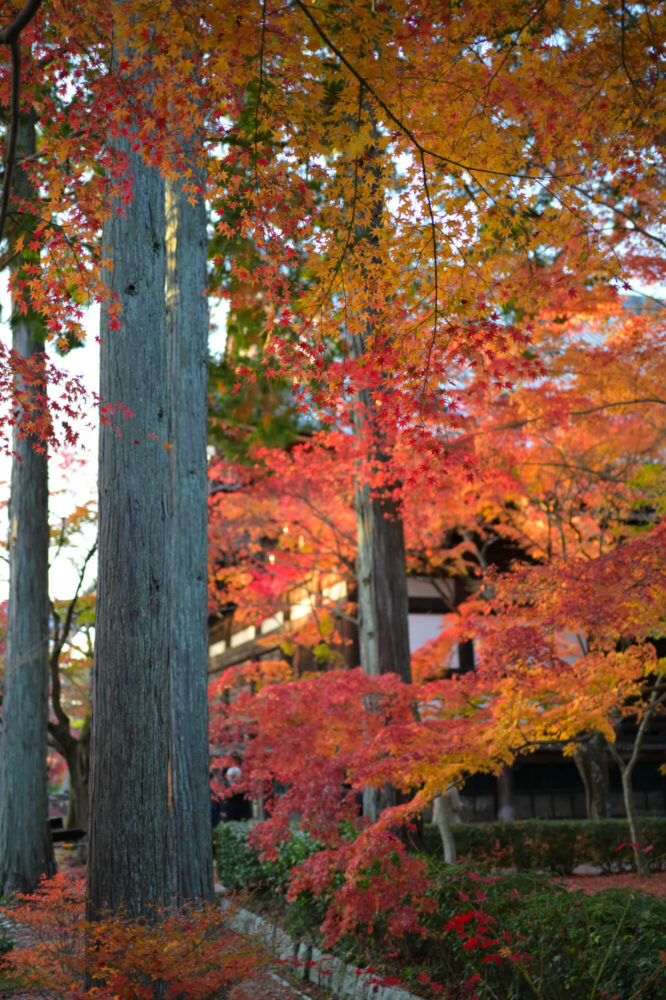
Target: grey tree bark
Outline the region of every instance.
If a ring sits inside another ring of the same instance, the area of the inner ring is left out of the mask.
[[[390,484],[372,488],[372,473],[387,466],[390,458],[390,444],[374,415],[373,396],[369,389],[363,389],[357,394],[353,417],[356,433],[369,444],[368,464],[365,468],[359,464],[355,503],[358,545],[357,568],[359,643],[362,669],[370,676],[396,672],[405,683],[411,683],[411,667],[408,626],[408,602],[404,532],[400,509]],[[358,185],[369,193],[370,205],[367,224],[355,226],[356,245],[367,253],[374,264],[373,249],[378,243],[383,217],[384,204],[379,147],[374,146],[366,152]],[[366,788],[363,797],[363,812],[374,822],[383,810],[397,802],[396,790],[390,784],[381,789]],[[372,337],[378,318],[370,306],[363,317],[363,330],[354,336],[351,346],[352,357],[359,358],[364,354],[367,341]],[[378,138],[372,109],[360,94],[359,108],[365,111],[373,122],[374,138]]]
[[[212,846],[210,812],[208,730],[207,541],[207,461],[208,341],[206,208],[203,195],[192,206],[182,183],[169,183],[167,190],[167,322],[169,353],[169,387],[171,502],[169,593],[171,730],[170,749],[170,815],[173,891],[178,899],[211,898],[213,894]],[[186,154],[196,182],[203,188],[204,178],[191,149]]]
[[[367,674],[376,675],[392,672],[398,674],[405,683],[411,683],[411,671],[408,626],[408,603],[403,522],[395,500],[386,492],[373,492],[368,482],[358,485],[355,497],[358,543],[358,562],[357,567],[359,622],[359,641],[362,667]]]
[[[116,428],[101,426],[99,461],[99,560],[91,746],[91,782],[87,913],[93,919],[105,908],[115,912],[123,907],[128,916],[150,915],[155,905],[166,903],[170,895],[168,800],[169,733],[170,729],[168,586],[169,562],[169,526],[172,499],[168,449],[168,359],[165,306],[165,188],[159,172],[144,163],[124,139],[118,145],[127,156],[133,179],[133,197],[120,214],[113,210],[104,228],[103,243],[111,248],[114,264],[107,278],[110,295],[117,295],[122,309],[120,328],[116,329],[106,303],[101,320],[100,392],[105,402],[122,402],[134,415],[130,421],[116,420]]]
[[[46,455],[35,451],[36,439],[14,433],[12,461],[9,540],[10,584],[2,709],[2,736],[0,744],[0,894],[34,890],[42,874],[51,875],[56,869],[48,824],[47,761],[49,595],[48,590],[48,479]],[[13,349],[27,359],[44,352],[44,324],[40,315],[29,309],[27,314],[12,313]],[[18,155],[33,155],[36,148],[35,120],[27,114],[20,123],[17,146]],[[22,198],[33,200],[36,196],[26,175],[19,166],[15,174],[15,188]],[[23,254],[19,268],[26,262]]]
[[[373,393],[363,388],[357,395],[353,418],[357,433],[366,439],[369,449],[367,468],[359,465],[355,504],[358,539],[358,561],[357,566],[360,652],[363,669],[369,675],[395,672],[407,683],[411,683],[411,671],[408,626],[408,604],[404,534],[401,513],[390,484],[373,489],[371,485],[372,473],[387,466],[390,458],[390,443],[375,417]],[[373,263],[378,263],[373,257],[382,225],[384,204],[379,147],[374,146],[366,152],[358,186],[366,189],[371,202],[367,223],[355,226],[356,245],[368,252]],[[350,352],[353,358],[362,357],[379,319],[370,305],[363,316],[362,330],[353,338]],[[358,105],[372,120],[375,136],[378,140],[373,111],[361,98]],[[368,278],[362,266],[362,276],[367,284]]]
[[[369,676],[394,672],[406,683],[411,683],[411,668],[408,629],[408,603],[403,523],[395,501],[388,493],[373,492],[368,482],[357,485],[355,496],[358,546],[357,569],[359,643],[362,669]],[[387,784],[380,788],[366,787],[363,793],[363,814],[375,823],[382,812],[398,802],[398,794],[394,786]]]

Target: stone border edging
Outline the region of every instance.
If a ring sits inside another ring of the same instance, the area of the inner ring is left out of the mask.
[[[264,918],[244,909],[240,909],[230,918],[230,926],[239,933],[258,936],[275,957],[286,964],[290,964],[299,977],[329,990],[345,1000],[423,1000],[400,987],[380,985],[372,973],[359,970],[354,966],[303,941],[296,942],[281,928]]]

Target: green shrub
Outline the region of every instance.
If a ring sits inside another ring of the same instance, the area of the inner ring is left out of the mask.
[[[509,823],[457,823],[453,829],[457,852],[459,857],[491,865],[498,868],[515,868],[520,871],[550,871],[567,875],[580,864],[598,864],[605,872],[615,870],[634,861],[629,843],[631,839],[627,822],[622,820],[551,820],[545,821],[528,820]],[[645,855],[653,869],[660,869],[666,866],[666,818],[662,817],[641,818],[640,824],[644,847],[651,849]],[[434,857],[441,856],[442,851],[439,833],[435,827],[426,826],[425,837],[428,850]]]
[[[314,854],[321,850],[323,845],[313,840],[306,831],[296,829],[292,831],[289,841],[283,842],[280,846],[278,856],[275,860],[261,862],[261,868],[266,887],[274,891],[282,891],[287,887],[292,869],[299,866]]]
[[[321,845],[315,841],[304,831],[297,829],[293,830],[289,840],[280,845],[277,859],[260,861],[258,852],[248,844],[248,835],[253,825],[251,821],[238,821],[220,824],[214,832],[214,847],[216,867],[219,878],[226,888],[236,891],[250,891],[262,897],[276,896],[282,899],[289,882],[291,871],[321,849]],[[323,922],[330,900],[326,896],[316,897],[310,891],[301,893],[292,901],[284,904],[285,925],[288,932],[298,939],[306,938],[317,941],[319,937],[319,928]]]
[[[215,829],[213,839],[215,861],[218,878],[227,889],[235,891],[256,891],[262,887],[264,878],[258,853],[248,843],[248,834],[252,825],[252,821],[234,821],[220,824]]]
[[[14,946],[13,936],[14,934],[14,928],[10,921],[4,916],[0,916],[0,955],[12,950]]]

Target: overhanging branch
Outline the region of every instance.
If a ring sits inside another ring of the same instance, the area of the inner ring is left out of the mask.
[[[2,194],[0,202],[0,240],[2,240],[10,200],[13,170],[14,170],[20,111],[20,52],[19,39],[21,31],[32,20],[41,4],[41,0],[27,0],[26,4],[9,25],[0,32],[0,43],[9,46],[11,54],[11,84],[10,117]]]

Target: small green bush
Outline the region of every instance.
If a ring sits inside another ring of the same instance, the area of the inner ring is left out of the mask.
[[[601,820],[597,821],[577,820],[527,820],[508,823],[457,823],[453,829],[457,852],[459,857],[491,865],[498,868],[514,868],[520,871],[549,871],[561,874],[570,874],[578,865],[587,864],[599,865],[605,873],[633,863],[628,822],[621,820]],[[666,868],[666,817],[651,817],[641,819],[640,826],[647,859],[653,869]],[[442,848],[438,830],[432,826],[425,826],[425,836],[428,852],[434,857],[441,856]]]
[[[0,916],[0,955],[12,950],[14,946],[13,935],[14,937],[14,928],[10,921],[4,916]]]
[[[237,821],[220,824],[214,832],[214,849],[217,873],[220,880],[229,890],[251,892],[262,898],[273,897],[283,898],[289,882],[291,871],[321,849],[321,845],[302,830],[294,829],[289,840],[280,845],[277,859],[260,861],[259,854],[248,842],[248,835],[252,827],[252,821]],[[310,891],[299,893],[295,899],[285,905],[284,916],[287,931],[298,939],[306,938],[316,942],[319,938],[319,928],[323,922],[330,901],[327,896],[315,897]]]
[[[321,850],[323,845],[315,841],[303,830],[296,829],[291,832],[290,839],[280,846],[278,856],[275,860],[261,862],[261,868],[266,887],[274,891],[282,891],[287,887],[292,869],[299,866],[314,854]]]
[[[227,889],[234,891],[256,891],[262,888],[265,880],[258,854],[248,843],[248,834],[252,826],[252,821],[234,821],[220,824],[216,828],[213,835],[214,854],[218,878]]]

